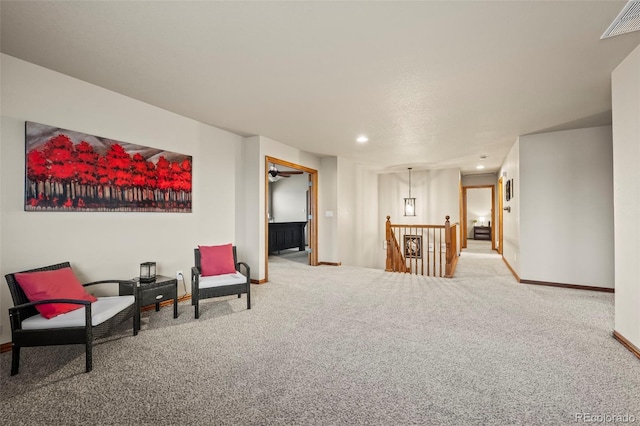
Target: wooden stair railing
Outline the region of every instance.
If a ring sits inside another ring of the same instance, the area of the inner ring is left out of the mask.
[[[387,248],[386,271],[436,276],[449,278],[453,277],[459,254],[457,240],[457,224],[450,225],[450,217],[446,216],[445,225],[406,225],[392,224],[388,215],[385,230]]]
[[[408,267],[407,269],[405,258],[398,242],[394,234],[391,229],[390,216],[387,216],[386,229],[387,252],[386,267],[385,271],[392,272],[408,272]]]

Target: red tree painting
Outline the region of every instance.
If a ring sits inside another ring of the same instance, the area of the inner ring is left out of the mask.
[[[36,123],[26,122],[26,170],[25,211],[132,211],[191,212],[192,157],[185,155],[89,135]]]

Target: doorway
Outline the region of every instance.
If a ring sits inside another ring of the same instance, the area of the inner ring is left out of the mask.
[[[279,220],[270,215],[270,204],[271,200],[270,193],[270,167],[273,166],[297,172],[302,172],[308,175],[307,180],[306,189],[301,196],[305,200],[306,208],[306,225],[304,228],[302,238],[306,240],[302,246],[308,245],[308,258],[307,263],[312,266],[318,266],[317,245],[317,238],[318,234],[317,225],[317,183],[318,181],[317,170],[269,156],[265,156],[265,212],[264,216],[265,230],[265,253],[264,257],[265,273],[264,282],[268,281],[268,257],[271,249],[269,240],[271,223],[275,223],[272,219]],[[290,222],[292,226],[296,226],[294,222]]]
[[[462,198],[461,249],[470,249],[470,245],[474,245],[474,250],[485,250],[492,251],[496,249],[495,238],[495,185],[476,185],[462,187]]]

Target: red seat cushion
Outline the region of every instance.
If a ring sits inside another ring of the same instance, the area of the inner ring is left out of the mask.
[[[85,289],[75,275],[71,268],[62,268],[54,270],[33,272],[16,273],[15,278],[27,297],[32,302],[53,299],[64,299],[85,300],[93,303],[98,299],[87,293]],[[60,303],[42,304],[35,306],[42,316],[48,319],[67,312],[82,308],[83,305]]]
[[[227,245],[209,246],[199,246],[201,261],[201,275],[206,276],[222,275],[223,274],[235,273],[236,269],[233,256],[232,244],[225,244]]]

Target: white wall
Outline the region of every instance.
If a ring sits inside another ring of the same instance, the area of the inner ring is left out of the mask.
[[[493,173],[483,173],[481,174],[477,174],[463,175],[461,179],[462,179],[462,185],[465,186],[496,185],[498,180],[497,174]]]
[[[391,223],[418,224],[428,224],[444,222],[444,219],[438,218],[438,222],[433,222],[429,208],[431,195],[429,191],[429,181],[430,171],[422,171],[412,170],[411,175],[411,197],[416,198],[416,203],[415,210],[416,216],[404,216],[403,210],[404,206],[403,199],[409,197],[409,177],[408,172],[392,173],[380,174],[378,178],[379,186],[379,207],[380,223],[385,224],[387,215],[391,216]],[[381,242],[385,239],[382,237]]]
[[[337,157],[332,156],[322,157],[319,171],[318,180],[318,185],[320,190],[318,196],[318,237],[323,243],[318,246],[318,257],[319,261],[334,263],[339,263],[339,258],[338,249],[339,245],[338,236],[338,220],[337,213],[338,205],[337,184],[338,162]]]
[[[339,261],[345,264],[351,264],[355,263],[356,252],[365,248],[365,246],[360,246],[354,237],[359,223],[361,219],[362,212],[357,211],[358,207],[354,199],[358,192],[356,187],[354,166],[352,162],[338,157],[337,166],[337,180],[339,183],[336,189],[338,206],[337,210],[338,240],[338,257]]]
[[[278,181],[269,183],[272,220],[275,222],[291,222],[298,221],[307,222],[307,214],[306,210],[307,206],[308,174],[301,174],[299,175],[293,175],[288,178],[282,178]]]
[[[613,183],[612,139],[610,126],[520,136],[520,182],[515,191],[515,199],[520,201],[521,260],[520,267],[520,278],[528,280],[614,288],[613,198],[612,193]]]
[[[503,208],[510,208],[510,211],[503,211],[503,241],[502,254],[504,259],[519,276],[520,274],[520,206],[520,143],[518,138],[507,155],[498,175],[503,177]],[[515,192],[516,196],[509,201],[505,200],[505,186],[508,179],[514,179]]]
[[[403,199],[407,197],[409,192],[408,172],[379,174],[379,209],[383,224],[387,215],[391,215],[391,222],[395,223],[416,224],[444,224],[446,215],[450,216],[451,223],[459,221],[459,192],[460,174],[459,169],[434,170],[411,171],[411,196],[416,198],[416,216],[403,217]]]
[[[236,180],[242,137],[180,116],[124,96],[3,54],[1,60],[1,84],[0,201],[1,205],[0,228],[2,235],[0,246],[1,275],[69,260],[82,281],[110,278],[132,278],[138,274],[140,261],[157,261],[159,274],[174,276],[176,270],[184,271],[189,292],[189,271],[193,263],[193,248],[200,244],[226,243],[235,240]],[[24,212],[24,121],[32,121],[142,145],[193,155],[193,213]],[[10,341],[7,311],[12,302],[7,286],[0,287],[0,324],[2,328],[1,342]],[[179,285],[179,293],[184,293],[183,285]]]
[[[459,201],[460,173],[459,169],[444,169],[441,170],[411,171],[411,185],[412,197],[416,197],[416,217],[403,217],[403,199],[408,197],[409,186],[408,179],[408,172],[379,174],[378,179],[378,221],[379,225],[378,245],[380,249],[378,251],[376,268],[385,269],[386,250],[381,249],[385,238],[385,225],[387,215],[391,216],[391,222],[395,224],[445,224],[445,216],[449,215],[451,224],[459,222]]]
[[[376,208],[378,201],[378,181],[377,174],[358,164],[343,158],[338,158],[337,167],[337,175],[339,184],[337,190],[338,258],[341,263],[345,265],[375,268],[378,251],[382,246],[378,242],[379,228],[384,229],[384,223],[378,223],[378,213]]]
[[[427,219],[434,224],[445,224],[445,216],[450,216],[450,223],[453,224],[459,222],[460,208],[460,189],[461,175],[459,169],[442,169],[440,170],[433,170],[429,171],[428,200],[429,200],[428,207],[429,215]]]
[[[262,216],[259,203],[260,194],[264,192],[264,187],[260,185],[261,179],[261,173],[264,173],[264,166],[260,166],[264,161],[260,152],[260,136],[256,136],[243,139],[241,145],[241,165],[243,179],[240,186],[241,190],[239,198],[243,202],[237,204],[237,218],[236,230],[238,249],[238,259],[250,265],[251,269],[251,280],[257,280],[259,275],[259,268],[263,261],[259,256],[259,252],[256,246],[258,233],[264,232],[264,226],[260,227],[260,222],[264,220],[264,212]]]
[[[640,45],[612,72],[613,141],[615,230],[615,330],[637,347],[640,347],[640,172]]]
[[[373,268],[377,267],[377,248],[382,246],[378,233],[379,228],[385,225],[378,222],[378,212],[375,207],[378,203],[378,178],[376,173],[358,164],[343,158],[327,156],[322,158],[319,174],[319,237],[324,242],[319,248],[319,261],[347,265]]]

